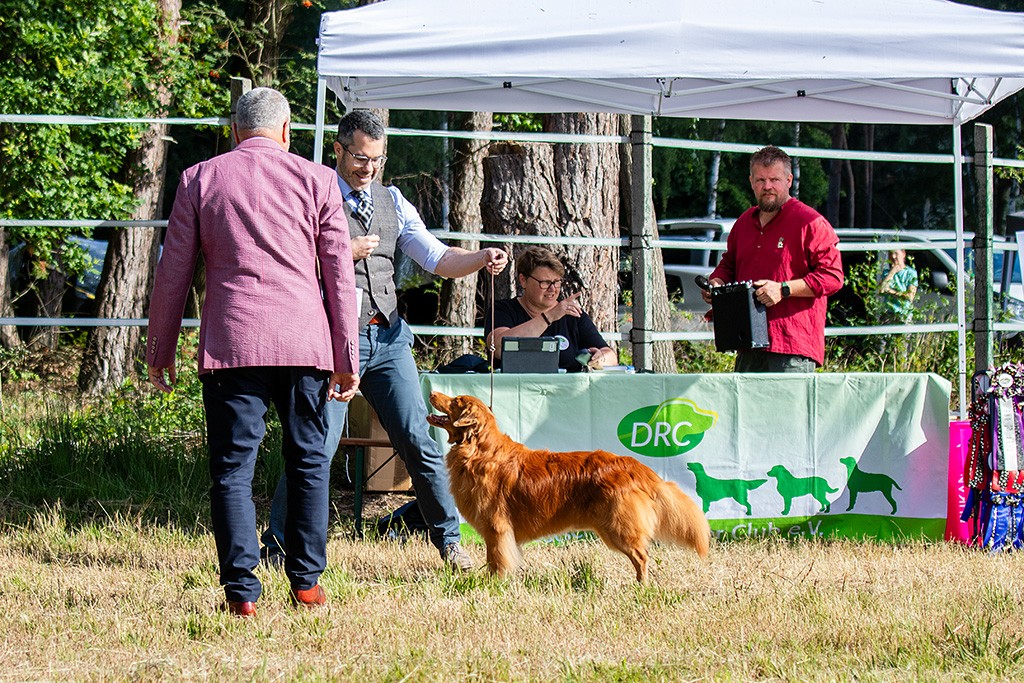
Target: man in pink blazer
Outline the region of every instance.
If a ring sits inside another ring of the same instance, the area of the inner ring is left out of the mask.
[[[329,459],[324,451],[326,400],[350,401],[358,386],[358,337],[353,262],[343,201],[332,169],[289,154],[290,112],[287,100],[276,90],[258,87],[239,98],[233,131],[236,149],[187,169],[182,175],[169,222],[151,299],[147,349],[150,382],[168,393],[175,381],[175,353],[186,300],[198,255],[203,255],[206,271],[206,295],[202,313],[198,360],[206,416],[211,478],[212,520],[228,611],[243,616],[253,615],[262,587],[253,570],[260,560],[251,483],[255,458],[266,428],[265,419],[271,402],[275,405],[283,427],[283,452],[289,485],[288,525],[285,530],[289,551],[285,566],[296,605],[322,605],[326,598],[318,580],[326,565]]]

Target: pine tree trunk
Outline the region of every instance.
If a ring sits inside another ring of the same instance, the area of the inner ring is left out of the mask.
[[[481,203],[482,219],[486,232],[500,234],[606,237],[619,238],[619,161],[616,146],[612,144],[586,144],[500,143],[492,146],[490,154],[484,161],[484,191]],[[547,245],[564,263],[569,281],[576,279],[585,288],[581,300],[600,331],[617,329],[617,251],[606,247]],[[617,134],[617,118],[602,114],[557,114],[545,117],[545,127],[551,131],[587,134]],[[517,295],[513,267],[496,280],[495,298],[509,298]],[[517,244],[511,252],[514,259],[526,247]]]
[[[572,143],[554,145],[554,172],[559,201],[559,221],[564,235],[616,239],[620,237],[619,222],[619,158],[617,144]],[[600,331],[609,331],[618,329],[618,248],[604,246],[566,247],[556,250],[568,270],[579,274],[585,290],[581,300]],[[618,116],[611,114],[550,114],[545,117],[545,128],[551,132],[588,135],[618,135]]]
[[[97,293],[99,318],[144,318],[157,258],[160,231],[151,227],[133,227],[115,231],[108,246],[103,273]],[[140,341],[141,335],[139,327],[95,327],[89,333],[78,379],[79,390],[89,394],[102,393],[120,385],[134,373],[136,360],[141,370],[145,350]],[[128,181],[132,186],[139,205],[131,217],[135,220],[150,220],[155,218],[160,210],[166,169],[167,147],[164,139],[168,132],[168,125],[152,124],[143,136],[139,147],[127,156],[125,168]],[[160,0],[164,18],[162,29],[163,37],[172,44],[177,41],[180,12],[180,0]],[[164,89],[159,95],[160,107],[167,110],[173,95]]]
[[[505,142],[492,144],[487,157],[483,160],[484,186],[481,201],[481,217],[484,231],[491,234],[528,235],[542,235],[555,234],[557,230],[557,191],[553,176],[554,153],[551,145],[543,143],[520,143]],[[517,294],[515,276],[514,260],[523,250],[524,246],[506,243],[499,245],[512,255],[513,264],[494,279],[494,299],[514,298]]]
[[[487,153],[488,143],[482,140],[460,139],[454,142],[453,151],[450,225],[453,232],[480,233],[481,221],[480,204],[484,181],[482,162]],[[476,321],[478,281],[482,281],[482,291],[487,298],[490,292],[489,275],[485,272],[479,279],[476,272],[462,278],[443,280],[440,295],[439,316],[441,324],[458,327],[473,327]],[[493,119],[491,112],[453,113],[452,128],[456,130],[492,131]],[[439,361],[446,362],[472,351],[473,343],[471,337],[447,337],[438,345]],[[479,242],[458,242],[460,247],[470,250],[480,249]]]
[[[9,249],[6,243],[5,227],[0,226],[0,317],[10,317],[14,315],[9,277]],[[22,345],[15,326],[6,326],[0,326],[0,347],[12,349]]]

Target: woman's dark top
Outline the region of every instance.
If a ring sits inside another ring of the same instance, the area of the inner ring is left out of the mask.
[[[559,367],[569,372],[580,372],[585,367],[575,359],[578,353],[591,347],[602,348],[608,346],[607,341],[603,339],[591,318],[584,311],[579,318],[567,315],[549,325],[541,336],[560,336],[568,341],[568,347],[559,351]],[[494,324],[490,325],[485,315],[485,337],[495,328],[513,328],[527,322],[533,318],[516,299],[497,300],[494,305]],[[496,366],[500,367],[500,360],[496,360]]]

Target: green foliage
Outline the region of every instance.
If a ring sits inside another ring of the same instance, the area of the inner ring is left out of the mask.
[[[209,486],[202,390],[196,371],[197,334],[190,331],[181,337],[177,361],[178,381],[172,394],[159,393],[147,386],[137,387],[127,384],[103,399],[80,406],[51,404],[30,423],[20,420],[17,430],[0,432],[0,487],[16,500],[32,504],[61,501],[78,506],[99,505],[105,509],[142,506],[155,517],[174,516],[186,522],[205,515],[207,490]],[[283,470],[281,451],[282,429],[278,418],[272,409],[267,417],[267,432],[258,455],[254,486],[255,495],[269,499]]]
[[[995,169],[995,172],[998,177],[1012,180],[1018,183],[1024,182],[1024,169],[1016,168],[1004,168],[1002,167]],[[1024,159],[1024,147],[1017,146],[1016,150],[1017,158],[1020,159]]]
[[[673,343],[678,371],[682,373],[711,373],[732,372],[735,364],[735,354],[718,352],[713,341],[691,341],[681,340]]]
[[[709,177],[713,152],[655,146],[653,157],[654,200],[658,218],[692,217],[705,216],[707,211]],[[710,140],[788,146],[796,144],[797,124],[785,122],[758,122],[665,118],[655,118],[652,133],[658,137]],[[736,217],[752,205],[749,177],[749,154],[722,153],[720,159],[717,204],[718,216]],[[822,160],[800,159],[799,198],[813,207],[824,205],[829,181]],[[830,147],[829,140],[824,131],[814,126],[802,125],[800,129],[799,147]]]
[[[445,140],[431,137],[391,136],[388,143],[388,161],[383,171],[386,182],[397,185],[405,197],[419,208],[422,217],[428,226],[439,226],[442,221],[441,197],[448,146]],[[403,128],[440,129],[447,121],[447,114],[443,112],[397,111],[390,112],[390,127]],[[399,281],[401,288],[420,286],[415,282]],[[420,270],[420,275],[433,280],[431,276]]]
[[[537,114],[515,113],[494,113],[493,126],[495,130],[500,130],[514,132],[542,132],[543,128],[543,120],[541,116]]]
[[[164,21],[154,0],[130,0],[118,2],[42,0],[32,4],[0,1],[0,54],[6,75],[0,81],[0,111],[12,114],[84,115],[121,118],[172,115],[180,111],[162,106],[161,92],[171,92],[183,113],[205,116],[217,102],[205,67],[219,58],[218,50],[211,43],[210,25],[201,21],[191,23],[187,13],[180,43],[172,44],[163,36]],[[0,217],[28,219],[128,218],[136,205],[133,190],[126,180],[125,155],[139,144],[145,125],[111,124],[83,126],[71,125],[1,124],[0,129],[0,198]],[[31,226],[8,228],[9,243],[25,242],[30,279],[40,279],[53,267],[75,273],[85,266],[80,251],[67,246],[68,234],[88,234],[88,230]]]
[[[99,421],[96,411],[74,414],[53,414],[42,428],[43,435],[39,442],[10,458],[0,475],[4,486],[15,498],[29,503],[62,500],[77,504],[97,502],[101,505],[116,503],[152,507],[159,517],[171,511],[177,514],[194,515],[202,508],[207,484],[205,451],[200,440],[186,439],[175,442],[155,438],[144,430],[144,425],[121,417]]]

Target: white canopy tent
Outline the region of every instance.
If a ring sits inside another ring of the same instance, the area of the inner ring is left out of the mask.
[[[958,233],[962,235],[962,164],[960,126],[1024,87],[1024,14],[990,11],[939,0],[727,0],[716,2],[679,0],[389,0],[360,8],[323,14],[320,31],[317,154],[322,148],[326,87],[332,89],[344,107],[463,111],[536,112],[600,111],[641,115],[791,121],[923,124],[952,125]],[[654,234],[649,214],[634,228],[636,246]],[[633,335],[641,358],[650,335]],[[961,351],[961,397],[964,393],[966,368]],[[642,310],[633,317],[641,328],[647,318]],[[962,350],[965,324],[961,304],[960,336]]]
[[[518,112],[595,111],[704,118],[879,123],[963,123],[1024,86],[1024,15],[990,11],[939,0],[724,0],[720,3],[685,0],[390,0],[356,9],[324,13],[321,25],[318,70],[346,107]]]

